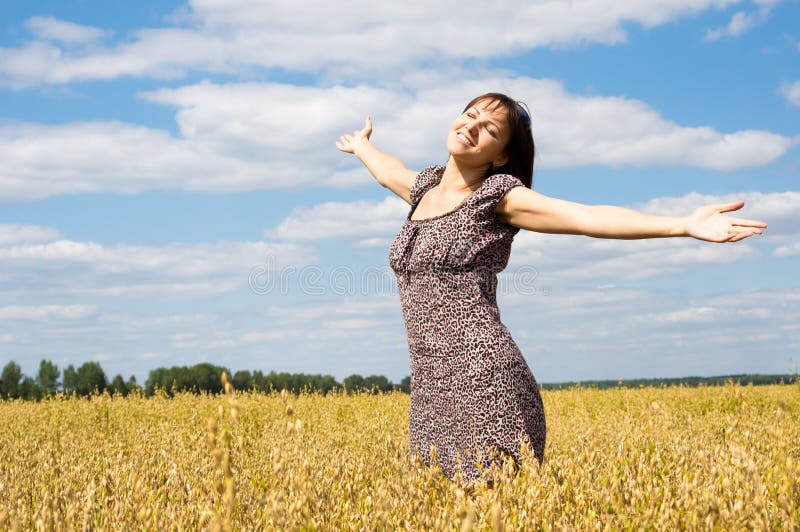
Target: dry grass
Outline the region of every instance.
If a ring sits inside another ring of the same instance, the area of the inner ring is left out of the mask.
[[[530,529],[750,528],[798,530],[800,517],[800,385],[787,386],[543,391],[549,430],[545,462],[540,468],[533,457],[527,458],[515,477],[507,465],[494,489],[481,485],[466,491],[431,469],[407,459],[409,396],[398,393],[379,395],[347,395],[232,393],[219,396],[131,397],[56,398],[39,403],[0,402],[0,529],[212,529],[221,530],[260,529]]]

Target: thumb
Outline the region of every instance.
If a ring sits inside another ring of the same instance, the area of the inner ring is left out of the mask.
[[[726,204],[720,204],[716,206],[720,212],[727,212],[737,210],[744,206],[744,200],[739,201]]]

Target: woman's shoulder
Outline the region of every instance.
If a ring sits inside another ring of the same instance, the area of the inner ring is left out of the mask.
[[[526,186],[520,179],[510,174],[500,173],[492,174],[486,178],[483,184],[484,187],[490,194],[495,193],[499,193],[503,194],[510,189],[517,186]]]

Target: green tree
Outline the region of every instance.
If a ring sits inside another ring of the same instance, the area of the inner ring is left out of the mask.
[[[127,396],[129,392],[128,387],[121,374],[117,374],[113,379],[111,384],[110,389],[112,393],[118,393],[123,396]]]
[[[147,395],[152,395],[157,387],[164,390],[167,394],[171,395],[175,392],[194,390],[198,392],[206,391],[212,393],[219,393],[222,389],[222,384],[220,378],[222,371],[230,372],[225,368],[206,363],[202,363],[191,367],[180,367],[176,366],[169,368],[160,367],[150,371],[145,387]]]
[[[69,364],[63,371],[63,391],[68,394],[76,391],[78,386],[78,376],[76,371],[72,364]]]
[[[365,385],[365,381],[363,377],[357,374],[353,374],[345,378],[343,383],[349,393],[358,390],[363,389]]]
[[[19,396],[19,384],[22,377],[21,367],[13,361],[10,361],[3,369],[0,375],[0,397],[5,398],[14,398]]]
[[[99,363],[95,362],[86,362],[77,369],[77,383],[76,390],[79,395],[89,395],[96,392],[101,392],[107,388],[107,383],[106,376]]]
[[[235,389],[242,390],[247,390],[252,388],[253,384],[253,377],[249,371],[245,370],[241,370],[236,372],[233,376],[232,383]]]
[[[32,377],[24,376],[18,388],[18,397],[28,400],[39,400],[44,396],[44,391]]]
[[[131,375],[128,380],[126,384],[127,390],[128,388],[129,393],[134,391],[137,390],[141,390],[141,388],[137,382],[135,375]]]
[[[364,378],[364,385],[366,389],[370,389],[374,392],[378,391],[385,392],[391,391],[392,387],[391,383],[385,376],[381,375],[372,375]]]
[[[410,376],[405,376],[401,381],[399,387],[400,391],[404,392],[405,393],[410,393],[411,389],[411,380]]]
[[[58,380],[60,372],[57,366],[48,360],[42,359],[36,379],[38,384],[44,392],[54,394],[60,384]]]

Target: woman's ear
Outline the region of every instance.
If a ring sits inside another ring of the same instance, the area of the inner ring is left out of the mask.
[[[508,156],[504,153],[494,160],[493,162],[493,166],[494,168],[498,168],[503,166],[507,163],[508,159]]]

